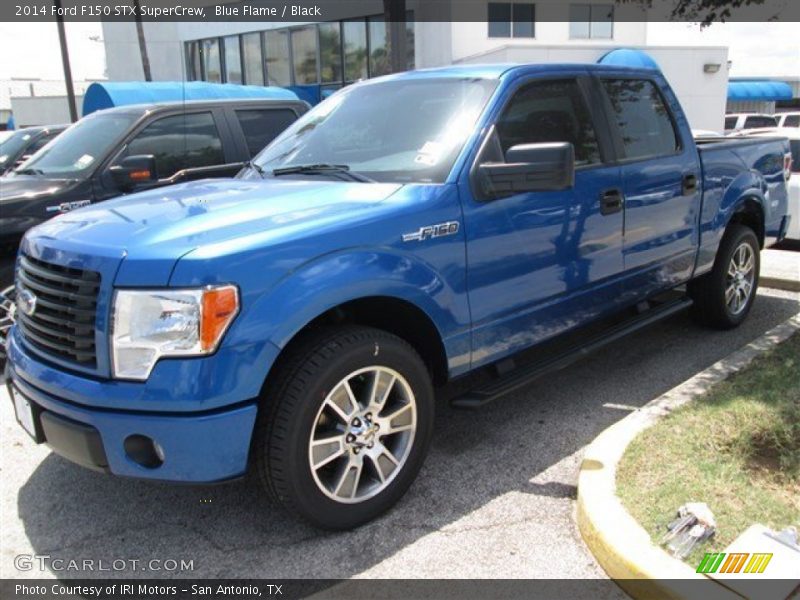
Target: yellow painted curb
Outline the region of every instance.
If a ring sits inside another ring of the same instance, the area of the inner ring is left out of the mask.
[[[686,587],[679,584],[694,581],[712,583],[710,579],[700,574],[683,562],[674,558],[652,543],[648,534],[625,509],[616,494],[616,468],[630,442],[640,433],[653,424],[661,417],[706,391],[714,384],[750,363],[757,356],[788,338],[800,329],[800,313],[768,332],[756,340],[666,393],[603,431],[586,449],[578,477],[577,518],[578,527],[585,542],[606,573],[631,596],[638,599],[667,598],[676,600],[685,598]],[[721,585],[709,585],[710,598],[742,598]]]

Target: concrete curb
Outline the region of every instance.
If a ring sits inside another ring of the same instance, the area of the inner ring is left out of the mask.
[[[617,466],[630,442],[640,433],[652,425],[660,418],[709,390],[714,385],[747,365],[755,358],[788,338],[800,329],[800,312],[752,342],[637,410],[605,430],[587,447],[581,466],[578,480],[577,521],[583,539],[607,574],[634,598],[683,598],[687,580],[711,581],[681,561],[674,558],[651,542],[648,534],[625,509],[616,495],[615,475]],[[714,587],[712,597],[741,598],[720,585]]]
[[[787,291],[800,292],[800,280],[796,280],[773,277],[767,277],[761,276],[759,279],[759,287],[764,288],[778,289]]]

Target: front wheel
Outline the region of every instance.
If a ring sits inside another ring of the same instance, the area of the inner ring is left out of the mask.
[[[730,329],[736,327],[745,320],[753,304],[757,291],[760,269],[760,253],[758,240],[751,228],[738,224],[732,224],[726,232],[720,245],[714,266],[711,272],[692,282],[689,287],[689,291],[694,301],[693,314],[697,320],[703,324],[720,329]]]
[[[429,374],[418,354],[403,340],[384,331],[361,327],[345,327],[315,335],[294,350],[278,369],[263,398],[254,446],[256,468],[269,494],[286,508],[318,526],[330,529],[347,529],[366,522],[388,509],[404,494],[421,468],[431,438],[434,410],[434,398]]]

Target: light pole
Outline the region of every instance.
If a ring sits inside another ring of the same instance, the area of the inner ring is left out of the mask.
[[[78,120],[78,116],[75,97],[70,63],[63,17],[62,12],[61,0],[53,0],[56,10],[56,21],[58,29],[59,38],[62,61],[70,114],[70,118],[73,123]]]

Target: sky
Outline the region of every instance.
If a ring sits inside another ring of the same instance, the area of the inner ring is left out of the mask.
[[[717,45],[729,47],[729,58],[732,62],[730,76],[800,76],[800,37],[797,23],[733,23],[715,24],[702,30],[698,25],[683,23],[651,23],[648,28],[648,42],[653,45]],[[0,80],[15,77],[27,77],[61,80],[62,76],[57,30],[55,23],[11,23],[1,22],[0,29]],[[105,66],[101,23],[67,23],[66,28],[74,80],[103,78]]]

